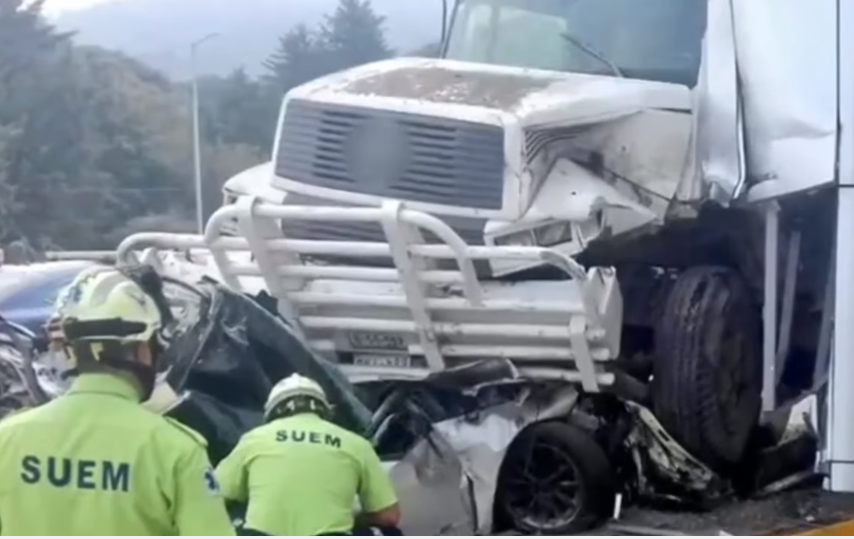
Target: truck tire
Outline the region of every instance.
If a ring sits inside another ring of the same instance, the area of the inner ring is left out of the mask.
[[[702,266],[687,270],[679,276],[667,300],[664,315],[656,326],[652,389],[653,409],[658,419],[671,435],[687,450],[711,468],[721,471],[740,460],[745,453],[751,433],[757,424],[761,405],[762,373],[761,342],[761,314],[745,282],[737,272],[726,267]]]
[[[612,513],[615,496],[614,475],[608,459],[603,449],[587,432],[573,425],[554,421],[549,421],[532,425],[521,432],[511,444],[502,463],[495,500],[496,510],[517,531],[539,535],[565,535],[589,530]],[[539,502],[532,503],[531,497],[537,495]],[[555,514],[549,518],[547,511]]]

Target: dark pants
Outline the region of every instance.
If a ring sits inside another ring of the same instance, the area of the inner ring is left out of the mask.
[[[403,536],[402,531],[397,528],[369,528],[355,528],[351,534],[339,533],[321,534],[324,536],[345,536],[349,535],[356,536]],[[267,536],[267,534],[250,529],[243,528],[239,528],[236,535],[245,536]]]
[[[397,528],[380,528],[372,527],[374,528],[365,527],[363,528],[355,528],[352,533],[348,534],[343,533],[321,534],[325,536],[344,536],[348,535],[355,536],[403,536],[402,531]]]

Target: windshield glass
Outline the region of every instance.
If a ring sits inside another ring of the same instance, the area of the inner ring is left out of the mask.
[[[679,83],[692,86],[696,84],[706,20],[706,0],[459,0],[445,55],[449,59],[579,73],[616,75],[615,68],[625,77]]]

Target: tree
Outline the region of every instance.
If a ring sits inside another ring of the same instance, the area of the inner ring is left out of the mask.
[[[44,0],[29,2],[25,0],[0,0],[0,83],[4,99],[22,96],[13,94],[13,90],[19,89],[20,84],[30,81],[41,74],[40,70],[51,58],[52,54],[58,46],[66,42],[70,34],[57,32],[53,27],[45,23],[41,16],[41,11]],[[19,105],[19,101],[7,102],[3,103],[6,109]]]
[[[244,69],[238,69],[227,77],[209,77],[201,81],[202,121],[205,137],[215,145],[248,145],[257,148],[267,154],[271,151],[275,129],[275,121],[281,99],[281,93],[249,77]]]
[[[123,234],[148,227],[177,231],[194,228],[194,195],[190,93],[187,84],[175,84],[155,70],[119,52],[73,44],[68,35],[58,32],[41,14],[42,1],[0,0],[0,244],[19,239],[35,246],[72,249],[112,249]],[[365,0],[342,0],[336,11],[316,31],[300,25],[281,37],[278,47],[265,64],[269,74],[261,80],[253,80],[242,68],[225,77],[209,78],[201,81],[203,181],[204,208],[208,215],[222,203],[221,184],[234,174],[269,159],[281,96],[290,88],[336,70],[390,56],[382,28],[383,21]]]
[[[59,73],[65,66],[69,44],[66,36],[58,33],[40,17],[41,2],[26,3],[21,0],[0,0],[0,131],[4,131],[3,150],[3,175],[7,193],[12,199],[4,199],[4,240],[24,234],[37,233],[38,221],[45,223],[44,215],[38,220],[26,210],[33,207],[49,213],[53,208],[39,205],[45,192],[64,184],[66,177],[50,163],[54,159],[73,169],[80,163],[73,158],[77,152],[74,133],[76,125],[65,121],[69,96],[60,94]]]
[[[286,92],[292,88],[327,74],[358,65],[390,57],[392,52],[387,45],[383,29],[384,19],[373,11],[369,0],[340,0],[335,12],[325,18],[325,22],[315,32],[301,24],[291,29],[280,38],[277,50],[263,63],[267,73],[263,80],[276,102]]]
[[[267,73],[265,81],[271,88],[284,92],[294,87],[333,71],[334,67],[330,63],[328,52],[323,46],[316,33],[311,31],[307,26],[300,24],[289,31],[280,38],[278,48],[264,63]]]
[[[9,142],[15,134],[14,130],[0,126],[0,238],[9,238],[16,232],[14,224],[14,214],[20,210],[13,185],[10,183],[8,175],[6,171],[8,167],[7,152],[7,146]]]
[[[323,45],[330,58],[330,71],[335,71],[366,63],[388,58],[393,54],[388,46],[384,33],[384,17],[377,15],[374,11],[369,0],[340,0],[335,12],[327,18],[320,32]]]
[[[185,205],[191,198],[189,178],[189,155],[189,123],[181,99],[163,76],[120,54],[90,47],[75,47],[64,34],[59,34],[40,16],[40,1],[26,5],[20,0],[0,0],[0,126],[2,153],[0,193],[0,240],[26,238],[38,243],[50,240],[65,247],[93,248],[106,247],[106,234],[124,221],[147,212],[149,207],[164,208]]]

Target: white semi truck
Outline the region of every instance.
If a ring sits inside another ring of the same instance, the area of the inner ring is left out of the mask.
[[[823,466],[830,490],[854,490],[854,430],[846,422],[854,379],[854,334],[833,328],[854,326],[854,245],[854,139],[854,71],[845,68],[854,49],[854,4],[830,0],[460,0],[453,7],[441,59],[397,58],[336,73],[289,91],[282,104],[271,163],[250,170],[227,193],[228,203],[210,218],[204,237],[151,233],[131,235],[118,249],[122,260],[141,247],[209,249],[219,277],[235,289],[260,276],[281,309],[318,351],[336,359],[354,381],[417,379],[495,359],[507,360],[530,383],[576,388],[579,408],[595,410],[616,395],[664,450],[649,457],[660,473],[694,477],[696,490],[708,488],[710,475],[730,479],[762,430],[771,434],[792,403],[820,392]],[[522,528],[548,532],[573,530],[588,519],[533,522],[505,514]],[[561,438],[550,423],[543,435]]]

